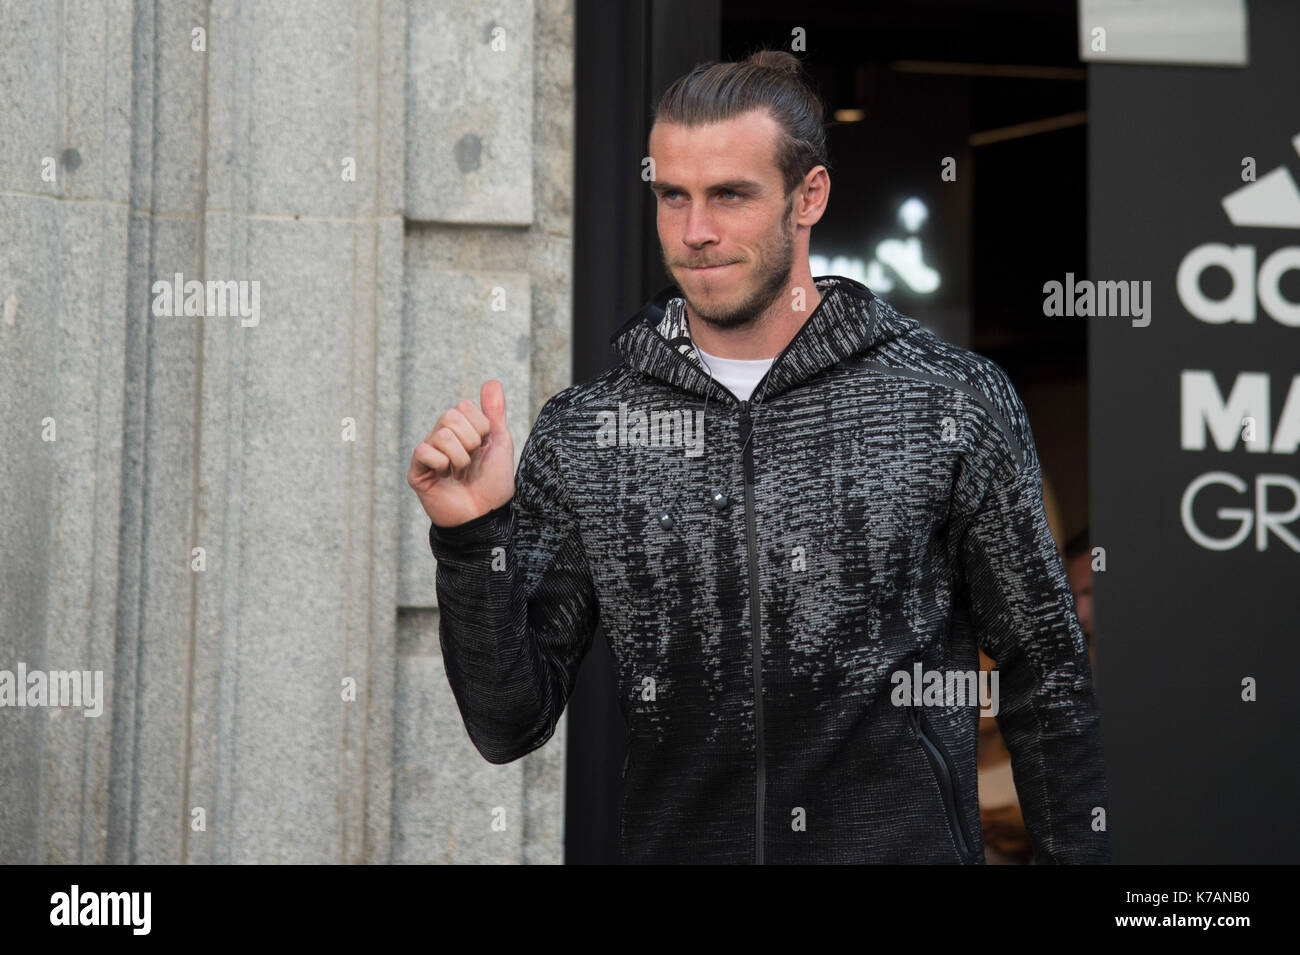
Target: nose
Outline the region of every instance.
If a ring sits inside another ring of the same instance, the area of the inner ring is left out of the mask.
[[[712,243],[717,243],[719,238],[714,224],[705,203],[692,203],[687,211],[686,226],[682,238],[683,243],[693,249],[697,250]]]

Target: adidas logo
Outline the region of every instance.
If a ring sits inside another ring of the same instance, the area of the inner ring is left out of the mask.
[[[1222,199],[1221,203],[1232,224],[1239,226],[1300,228],[1300,189],[1286,166],[1280,166],[1259,179],[1237,190]],[[1294,148],[1300,154],[1300,133],[1291,139]]]
[[[1280,280],[1287,271],[1300,270],[1300,245],[1283,246],[1272,251],[1256,268],[1257,250],[1255,245],[1208,242],[1193,249],[1181,260],[1176,277],[1176,290],[1182,306],[1197,319],[1210,324],[1255,323],[1258,307],[1280,324],[1300,329],[1300,303],[1291,301],[1282,294]],[[1280,166],[1260,179],[1232,192],[1220,201],[1232,225],[1242,227],[1290,228],[1300,229],[1300,189],[1286,166]],[[1216,266],[1225,270],[1231,278],[1232,288],[1225,298],[1210,299],[1201,291],[1200,278],[1205,270]],[[1300,133],[1290,141],[1300,154]]]

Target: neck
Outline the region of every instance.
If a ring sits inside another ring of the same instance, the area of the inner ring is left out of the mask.
[[[820,303],[821,296],[813,280],[806,259],[801,269],[792,271],[790,279],[765,311],[750,322],[738,327],[720,328],[701,319],[687,304],[686,309],[692,337],[698,347],[717,357],[741,360],[758,360],[776,357],[787,346]]]

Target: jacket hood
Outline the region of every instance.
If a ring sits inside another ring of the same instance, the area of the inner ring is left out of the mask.
[[[872,349],[918,327],[918,320],[900,314],[862,284],[841,275],[813,277],[821,298],[816,308],[774,362],[754,393],[766,400],[795,386],[847,358]],[[696,352],[690,336],[681,290],[674,283],[663,288],[609,338],[613,349],[635,369],[704,397],[720,393],[734,402],[736,397],[712,379]]]

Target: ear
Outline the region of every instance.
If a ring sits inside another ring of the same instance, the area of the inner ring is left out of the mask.
[[[793,212],[796,216],[796,224],[805,227],[815,225],[822,217],[828,204],[830,188],[830,180],[828,172],[824,166],[818,165],[807,173],[800,187],[796,189]]]

